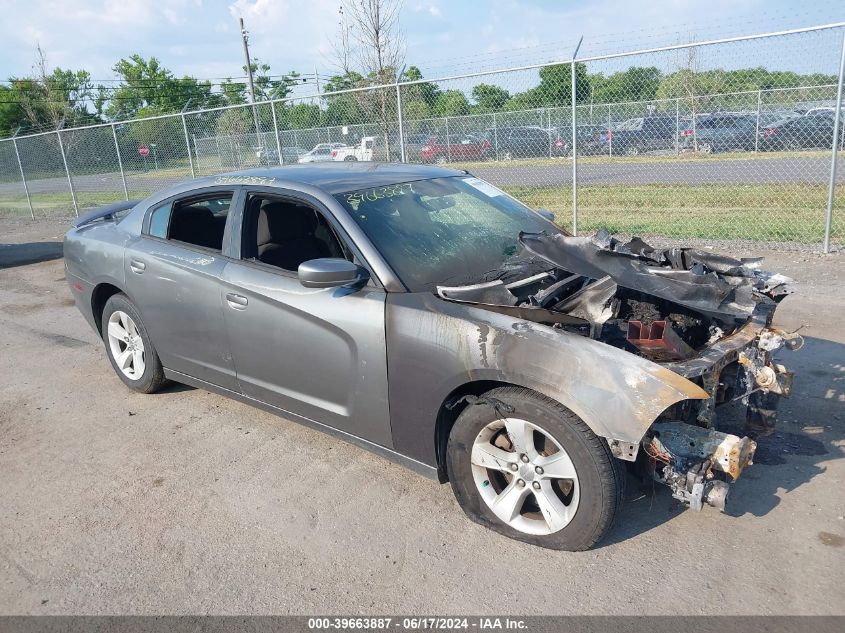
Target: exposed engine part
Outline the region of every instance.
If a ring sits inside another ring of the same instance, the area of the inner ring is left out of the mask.
[[[630,320],[628,324],[627,341],[633,345],[647,357],[656,360],[682,360],[694,356],[694,350],[677,335],[671,325],[665,321],[655,321],[648,325],[636,320]]]
[[[673,497],[689,504],[694,510],[700,510],[705,503],[724,511],[729,490],[728,483],[715,477],[721,472],[735,482],[745,467],[751,464],[757,444],[748,437],[741,437],[679,422],[658,422],[653,425],[641,444],[649,460],[649,471],[654,479],[670,487]]]
[[[699,512],[705,503],[723,512],[725,511],[730,488],[726,482],[719,480],[707,480],[704,473],[693,470],[685,472],[678,472],[668,466],[664,471],[663,480],[671,489],[673,497],[689,505],[691,509]]]

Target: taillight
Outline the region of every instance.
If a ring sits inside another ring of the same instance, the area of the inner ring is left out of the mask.
[[[482,147],[482,149],[489,149],[491,146],[489,139],[485,139],[483,142]]]
[[[612,131],[608,130],[607,135],[607,141],[612,140],[612,136],[613,137]]]
[[[772,136],[778,133],[778,128],[766,128],[763,133],[764,136],[769,137],[767,136]]]
[[[683,137],[692,136],[693,134],[693,130],[691,129],[684,129],[681,134]]]
[[[559,148],[562,147],[563,147],[564,144],[561,138],[559,137],[558,137],[555,143],[555,146]]]
[[[337,150],[332,150],[331,152],[331,156],[332,158],[336,158],[337,154]]]

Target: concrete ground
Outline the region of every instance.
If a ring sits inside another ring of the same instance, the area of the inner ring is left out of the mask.
[[[840,320],[845,312],[845,256],[759,251],[768,259],[768,266],[798,279],[798,292],[784,301],[776,320],[789,330],[804,325],[805,347],[780,359],[796,371],[794,396],[783,404],[779,431],[761,442],[756,462],[736,484],[726,516],[708,508],[699,514],[675,507],[665,489],[643,489],[630,479],[621,522],[596,550],[578,554],[545,551],[503,538],[466,520],[449,489],[343,442],[223,397],[178,385],[149,397],[132,393],[113,375],[101,342],[73,306],[60,259],[0,268],[0,614],[178,614],[195,613],[482,614],[845,614],[842,592],[845,580],[845,335]],[[16,222],[0,224],[1,243],[40,243],[63,232],[58,224]]]

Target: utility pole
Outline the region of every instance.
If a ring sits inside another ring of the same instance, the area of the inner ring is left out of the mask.
[[[245,28],[243,17],[240,17],[240,25],[247,73],[248,79],[248,86],[251,104],[255,102],[255,97],[253,76],[249,51],[248,46],[248,34]]]
[[[245,28],[243,17],[240,17],[240,24],[248,81],[248,85],[251,107],[253,115],[255,128],[256,140],[258,144],[258,150],[261,151],[263,146],[257,113],[255,107],[255,95],[253,75],[250,56],[248,46],[248,34]]]

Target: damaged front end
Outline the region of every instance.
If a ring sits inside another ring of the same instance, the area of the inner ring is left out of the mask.
[[[774,430],[778,400],[790,394],[793,374],[773,359],[780,348],[797,349],[804,343],[800,336],[771,326],[777,304],[791,291],[789,278],[760,270],[761,259],[736,259],[690,248],[655,249],[636,237],[625,244],[602,231],[593,237],[573,237],[562,234],[520,234],[520,244],[531,255],[534,274],[528,275],[518,266],[497,272],[495,279],[468,286],[436,288],[441,299],[468,304],[590,338],[654,362],[697,385],[707,394],[707,398],[683,400],[665,410],[649,427],[638,444],[607,437],[614,456],[636,464],[642,474],[669,486],[674,497],[698,510],[706,504],[724,510],[730,484],[753,459],[757,439]],[[716,407],[739,400],[746,406],[744,437],[718,430]]]

